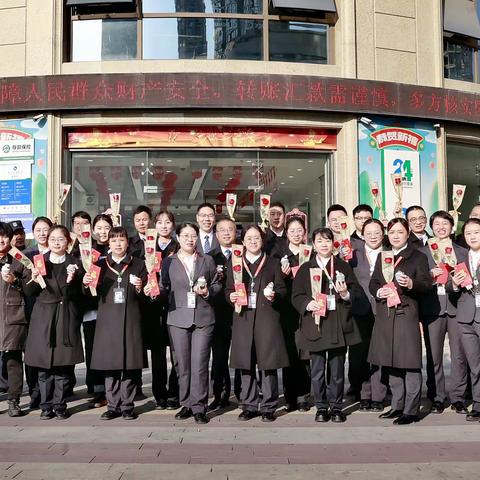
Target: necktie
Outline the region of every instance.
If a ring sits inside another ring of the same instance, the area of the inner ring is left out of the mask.
[[[225,250],[225,254],[224,254],[226,258],[227,262],[230,259],[231,255],[231,251],[229,250]]]
[[[209,252],[211,247],[210,244],[209,237],[207,234],[205,237],[204,248],[204,252],[205,254]]]

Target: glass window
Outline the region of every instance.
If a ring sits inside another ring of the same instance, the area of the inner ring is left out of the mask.
[[[224,13],[247,14],[262,14],[263,0],[143,0],[143,13],[182,13],[186,12],[207,13]]]
[[[327,63],[328,59],[328,51],[327,38],[328,26],[326,25],[293,21],[269,21],[269,60],[274,61],[314,63]]]
[[[239,224],[260,223],[258,204],[260,192],[274,195],[274,199],[284,203],[288,211],[296,207],[309,215],[309,231],[322,224],[329,201],[325,196],[325,192],[330,190],[327,164],[330,155],[326,153],[271,151],[237,151],[225,149],[220,151],[138,151],[72,152],[71,171],[72,179],[71,214],[78,209],[86,210],[93,216],[109,207],[109,193],[122,192],[121,211],[123,224],[133,232],[132,212],[139,204],[147,204],[157,213],[161,208],[169,208],[175,215],[177,222],[195,221],[196,208],[203,202],[210,202],[215,205],[218,217],[226,215],[225,204],[226,191],[236,193],[238,205],[235,217]]]
[[[476,50],[469,46],[461,44],[455,43],[445,38],[444,41],[444,74],[445,78],[467,81],[471,82],[475,81],[475,58]]]
[[[227,19],[189,18],[145,18],[143,24],[143,59],[227,59],[262,60],[262,21],[252,20]]]
[[[72,28],[73,39],[72,40],[72,61],[87,61],[116,60],[135,59],[137,56],[137,20],[114,19],[114,20],[108,19],[102,20],[90,20],[74,21]]]

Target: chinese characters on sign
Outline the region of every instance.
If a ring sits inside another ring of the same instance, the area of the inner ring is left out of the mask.
[[[305,109],[311,110],[385,114],[399,116],[409,116],[474,123],[480,123],[480,95],[450,90],[393,83],[360,80],[277,75],[195,74],[149,73],[151,74],[66,75],[35,77],[3,78],[0,82],[0,112],[23,111],[85,109],[146,108],[175,108],[184,107],[229,108]]]

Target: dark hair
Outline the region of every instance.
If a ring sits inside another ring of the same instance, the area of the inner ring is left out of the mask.
[[[327,211],[327,220],[331,213],[337,211],[341,211],[347,215],[348,215],[347,210],[342,205],[338,204],[334,204],[330,206]]]
[[[236,229],[236,223],[229,217],[223,216],[225,217],[223,217],[216,221],[216,225],[218,229],[218,225],[222,222],[228,222],[232,223],[235,227]]]
[[[365,222],[362,227],[362,236],[364,235],[364,231],[367,226],[372,224],[376,224],[380,226],[383,233],[385,230],[385,228],[383,224],[380,220],[372,218],[366,221]]]
[[[282,209],[282,210],[285,215],[286,210],[284,205],[283,203],[279,201],[274,201],[276,202],[271,202],[270,207],[270,209],[274,207],[278,207],[278,208]]]
[[[479,226],[480,226],[480,219],[476,218],[468,218],[463,225],[462,229],[462,233],[464,236],[465,229],[467,225],[471,224],[475,224]]]
[[[436,218],[440,218],[446,220],[448,220],[452,227],[452,229],[455,223],[453,218],[448,212],[443,210],[440,210],[435,212],[431,215],[429,222],[430,228],[434,227],[433,226],[433,222]]]
[[[118,227],[114,227],[109,231],[108,238],[109,240],[113,238],[118,238],[118,237],[122,238],[126,238],[128,241],[128,233],[125,227],[119,226]]]
[[[207,207],[211,209],[214,213],[215,215],[216,211],[215,208],[212,203],[207,202],[205,202],[201,204],[197,207],[197,209],[196,213],[198,214],[201,209]]]
[[[305,232],[306,229],[305,224],[305,223],[302,217],[298,216],[292,216],[288,218],[288,219],[285,226],[285,231],[287,231],[289,227],[293,222],[297,222],[300,223]]]
[[[53,225],[53,223],[48,217],[42,216],[40,216],[35,219],[32,224],[32,231],[33,231],[38,223],[42,222],[47,224],[50,229]]]
[[[405,218],[401,217],[396,217],[398,218],[394,218],[388,222],[387,229],[387,233],[395,224],[399,224],[399,223],[404,227],[408,234],[409,230],[410,231],[408,222]]]
[[[371,206],[367,204],[359,204],[353,209],[352,214],[354,216],[358,213],[364,211],[369,212],[373,217],[373,210]]]
[[[411,211],[416,210],[420,210],[424,212],[425,214],[425,211],[423,207],[418,205],[413,205],[409,207],[408,207],[405,212],[405,218],[408,219],[408,216]]]
[[[104,221],[108,223],[112,229],[113,227],[113,223],[111,217],[111,216],[104,214],[97,214],[93,220],[92,228],[94,228],[96,224],[100,221]]]
[[[12,228],[9,224],[4,222],[0,222],[0,236],[5,236],[9,238],[9,240],[12,240],[14,233]]]
[[[152,217],[152,211],[148,206],[144,205],[138,205],[133,212],[133,218],[137,215],[141,213],[147,213],[147,214],[150,220]]]
[[[175,218],[173,213],[167,210],[162,210],[158,212],[155,217],[155,222],[157,222],[159,220],[160,216],[164,215],[172,222],[174,227],[175,227]]]
[[[54,224],[49,230],[47,236],[47,243],[52,233],[56,230],[60,230],[65,237],[67,241],[67,245],[71,243],[72,240],[71,237],[69,229],[65,226],[64,225]]]
[[[72,226],[76,218],[80,218],[86,220],[88,220],[89,224],[93,223],[91,217],[89,213],[85,211],[78,211],[74,213],[72,217]]]
[[[264,231],[257,225],[255,224],[249,224],[251,225],[247,225],[243,230],[241,234],[241,240],[243,243],[246,234],[248,230],[253,229],[260,233],[262,244],[264,243],[265,235]]]
[[[183,222],[182,224],[178,225],[178,227],[176,229],[176,235],[179,236],[183,230],[184,229],[188,227],[194,229],[198,237],[199,233],[199,229],[197,225],[191,222]]]
[[[315,242],[316,237],[319,235],[323,238],[326,239],[331,240],[333,243],[334,239],[334,235],[332,231],[328,228],[324,227],[320,227],[315,229],[312,234],[312,242]]]

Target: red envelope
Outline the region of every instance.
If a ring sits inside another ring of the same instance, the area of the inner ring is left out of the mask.
[[[401,304],[401,301],[396,287],[394,283],[390,282],[386,284],[385,283],[384,288],[389,288],[395,292],[395,296],[387,299],[387,306],[391,308]]]
[[[464,281],[460,286],[464,288],[471,287],[473,283],[473,280],[467,267],[464,261],[461,263],[456,265],[454,271],[455,269],[455,273],[462,271],[465,271],[467,275],[466,279]]]
[[[100,267],[94,264],[92,264],[88,273],[89,273],[92,278],[92,281],[88,286],[95,289],[97,287],[98,283],[100,277],[101,269]]]
[[[442,263],[437,266],[442,269],[442,273],[435,278],[437,284],[440,285],[444,285],[448,282],[449,276],[449,271],[447,267],[444,263]]]
[[[155,297],[159,295],[160,295],[160,288],[158,283],[157,276],[156,272],[151,272],[148,276],[147,280],[148,284],[152,287],[152,289],[149,296],[151,297]]]
[[[349,250],[349,254],[344,256],[343,259],[343,260],[348,261],[352,259],[353,257],[353,249],[351,244],[350,239],[346,238],[348,239],[344,239],[341,241],[341,245],[348,248]]]
[[[154,266],[152,272],[160,272],[161,268],[162,260],[162,253],[160,252],[156,252],[155,255],[155,259]]]
[[[35,268],[37,268],[38,269],[41,276],[45,276],[47,274],[45,260],[43,254],[38,254],[33,257],[33,261]]]
[[[294,279],[295,278],[297,273],[298,273],[298,271],[300,267],[301,266],[295,266],[291,268],[291,272]]]
[[[93,263],[97,263],[97,262],[101,255],[101,253],[95,249],[92,248],[91,252],[92,260]]]
[[[236,303],[236,305],[244,306],[248,306],[248,298],[246,288],[244,283],[236,283],[235,286],[235,292],[238,293],[239,297]]]
[[[320,316],[325,317],[327,312],[327,295],[323,293],[317,293],[315,296],[315,301],[320,304],[321,308],[317,311],[313,312],[315,316]]]

